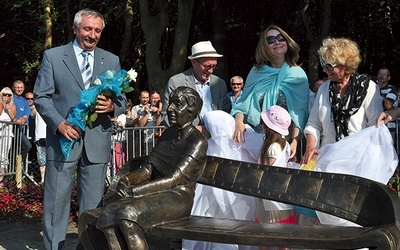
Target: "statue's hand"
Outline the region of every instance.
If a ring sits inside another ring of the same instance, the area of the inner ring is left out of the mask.
[[[128,177],[126,176],[122,176],[118,183],[117,188],[118,191],[122,189],[122,190],[126,189],[131,186],[131,184]]]
[[[131,197],[133,197],[132,189],[129,187],[128,187],[124,189],[119,189],[117,194],[118,198]]]

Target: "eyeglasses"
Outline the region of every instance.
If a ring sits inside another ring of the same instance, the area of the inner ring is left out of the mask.
[[[238,86],[242,85],[242,83],[231,83],[232,86]]]
[[[25,98],[29,101],[30,100],[34,100],[34,98]]]
[[[2,96],[6,96],[11,97],[12,95],[13,94],[6,93],[2,93]]]
[[[334,69],[335,66],[336,68],[337,64],[327,63],[323,62],[325,61],[320,60],[320,66],[321,64],[322,68],[326,68],[330,71],[333,71]]]
[[[198,60],[196,60],[199,64],[200,65],[206,70],[210,70],[211,69],[215,70],[217,66],[217,64],[211,65],[205,65],[201,64]]]
[[[265,39],[267,39],[267,43],[271,45],[272,44],[274,44],[277,39],[280,42],[284,42],[286,41],[285,37],[281,34],[276,35],[278,36],[269,36]]]

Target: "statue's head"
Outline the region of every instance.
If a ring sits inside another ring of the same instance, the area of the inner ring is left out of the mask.
[[[169,122],[172,126],[179,128],[183,128],[192,123],[195,118],[197,117],[201,110],[203,102],[196,90],[188,87],[179,87],[171,93],[169,99],[169,105],[167,111]]]

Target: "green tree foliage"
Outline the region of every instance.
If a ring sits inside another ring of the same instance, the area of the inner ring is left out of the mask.
[[[106,19],[106,25],[99,46],[120,56],[122,67],[126,69],[134,68],[140,73],[135,88],[139,90],[145,88],[161,90],[169,76],[189,67],[188,55],[192,44],[201,40],[211,40],[219,52],[224,54],[215,73],[227,79],[234,75],[246,76],[254,62],[254,53],[260,32],[271,23],[279,25],[289,33],[301,46],[299,63],[309,75],[311,81],[324,75],[318,64],[315,52],[325,36],[340,37],[349,37],[359,43],[363,59],[359,72],[376,75],[377,70],[384,65],[392,70],[392,84],[398,84],[400,77],[397,67],[400,61],[400,46],[395,39],[400,31],[400,2],[396,0],[364,0],[352,1],[338,0],[266,1],[244,0],[231,1],[225,0],[194,0],[192,10],[181,8],[183,0],[126,0],[122,1],[106,0],[99,1],[83,0],[53,1],[51,13],[52,23],[52,47],[68,43],[73,39],[72,26],[73,15],[80,9],[86,7],[95,9],[103,13]],[[0,37],[4,32],[4,37],[0,38],[0,77],[3,86],[10,86],[15,79],[23,79],[30,89],[33,86],[44,49],[45,35],[45,14],[44,10],[45,0],[0,0]],[[159,12],[166,16],[164,24],[144,25],[140,15],[140,3],[147,2],[150,17],[155,18]],[[179,15],[184,16],[189,29],[187,39],[179,28]],[[153,34],[157,26],[162,27],[157,36]],[[163,13],[161,6],[167,6]],[[147,51],[151,47],[153,52]],[[182,53],[179,57],[175,53]]]

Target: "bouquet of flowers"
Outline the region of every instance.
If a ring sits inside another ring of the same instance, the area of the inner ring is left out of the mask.
[[[89,88],[81,91],[79,96],[80,102],[73,107],[66,120],[73,125],[79,127],[82,131],[86,131],[86,125],[90,130],[93,126],[93,124],[96,120],[98,115],[95,111],[95,107],[97,103],[97,95],[103,95],[112,98],[112,97],[121,95],[121,93],[127,93],[133,91],[133,89],[130,85],[130,81],[136,81],[137,73],[134,69],[128,70],[130,71],[121,70],[117,72],[113,70],[109,70],[98,75],[92,86]],[[66,159],[69,159],[70,152],[76,140],[70,141],[63,136],[60,140],[61,149]]]

